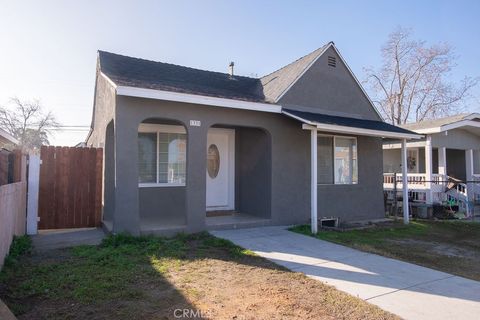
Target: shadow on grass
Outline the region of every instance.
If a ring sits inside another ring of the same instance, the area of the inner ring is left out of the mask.
[[[175,286],[168,277],[169,272],[177,270],[187,263],[199,259],[213,259],[245,264],[257,267],[284,270],[227,240],[216,238],[206,233],[191,235],[179,235],[173,238],[164,238],[149,236],[137,237],[121,234],[105,238],[100,246],[80,246],[69,249],[48,251],[37,255],[26,253],[23,257],[20,253],[0,272],[0,296],[19,318],[31,319],[58,318],[72,318],[83,319],[91,316],[109,318],[173,318],[186,312],[189,318],[208,318],[208,313],[202,313],[187,300],[185,292]]]

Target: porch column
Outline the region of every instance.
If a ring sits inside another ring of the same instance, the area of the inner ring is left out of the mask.
[[[438,173],[442,175],[447,175],[447,171],[446,152],[446,147],[442,147],[438,148]]]
[[[474,164],[473,153],[473,149],[469,149],[465,151],[466,167],[466,181],[471,181],[473,177],[474,171]]]
[[[466,167],[466,176],[467,194],[468,200],[469,202],[474,200],[474,190],[473,185],[472,183],[468,183],[469,181],[473,181],[474,168],[474,164],[473,149],[469,149],[465,151]]]
[[[425,162],[426,182],[426,186],[427,190],[426,195],[426,203],[428,204],[432,204],[432,182],[431,184],[432,178],[432,151],[431,136],[427,134],[426,138],[425,151]]]
[[[401,157],[402,169],[402,178],[403,200],[403,216],[404,224],[408,224],[409,222],[409,211],[408,190],[408,186],[407,165],[407,140],[403,138],[402,143]]]
[[[318,230],[317,207],[317,148],[317,129],[312,129],[311,132],[311,231],[313,234],[317,234]]]
[[[206,170],[207,148],[207,135],[209,126],[203,124],[199,127],[190,125],[187,129],[188,133],[187,142],[187,159],[186,170],[187,174],[186,185],[186,209],[187,231],[193,233],[205,230],[206,226]]]
[[[115,185],[113,229],[114,233],[126,232],[136,236],[140,235],[140,224],[138,186],[138,122],[128,119],[129,114],[120,113],[116,115],[114,127],[115,135],[114,159],[115,165]]]

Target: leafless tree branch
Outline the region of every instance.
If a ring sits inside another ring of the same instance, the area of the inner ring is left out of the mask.
[[[373,93],[372,97],[385,119],[393,124],[402,124],[412,121],[418,121],[445,116],[462,110],[472,88],[478,84],[480,78],[473,78],[467,77],[457,85],[448,81],[451,71],[455,64],[456,58],[453,53],[453,49],[450,45],[443,43],[429,46],[423,41],[412,40],[412,33],[410,29],[399,28],[391,34],[382,49],[383,65],[377,70],[365,69],[367,76],[365,82],[369,84]]]
[[[17,97],[13,97],[7,106],[0,106],[0,127],[7,131],[13,136],[20,141],[21,147],[26,150],[32,150],[38,148],[43,145],[49,145],[49,137],[51,130],[57,128],[59,125],[51,111],[45,113],[39,100],[26,101],[22,100]]]

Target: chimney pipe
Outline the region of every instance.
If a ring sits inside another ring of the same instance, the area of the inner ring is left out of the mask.
[[[234,75],[234,62],[232,62],[234,61],[230,62],[229,67],[229,74],[232,78]]]

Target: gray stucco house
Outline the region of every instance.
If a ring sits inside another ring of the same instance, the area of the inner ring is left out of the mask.
[[[416,133],[384,123],[370,100],[332,42],[278,70],[259,79],[196,69],[171,64],[140,59],[99,51],[98,56],[92,128],[87,139],[87,146],[103,147],[105,152],[103,221],[106,228],[114,232],[126,231],[132,234],[190,232],[219,228],[306,223],[312,218],[333,217],[343,221],[376,219],[384,216],[382,180],[382,138],[408,139],[420,137]]]

